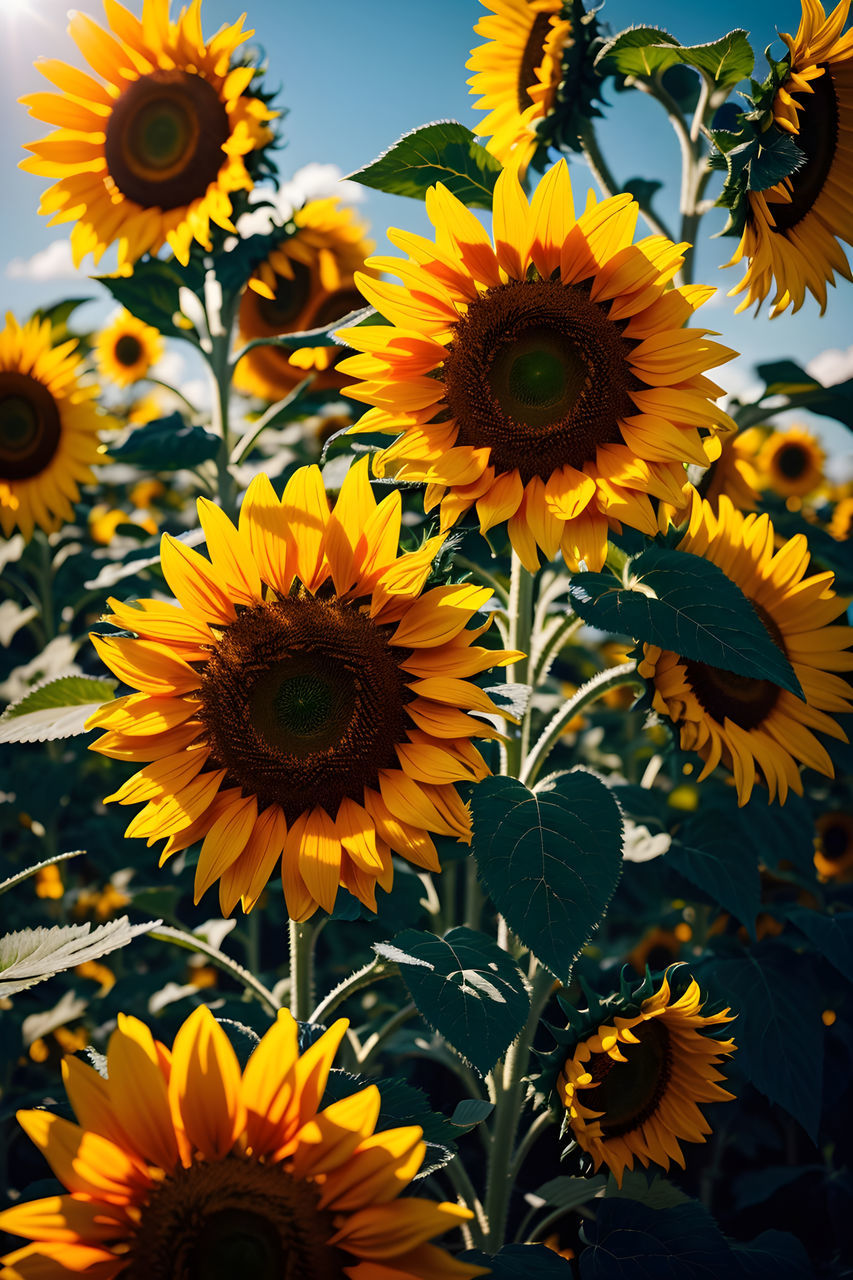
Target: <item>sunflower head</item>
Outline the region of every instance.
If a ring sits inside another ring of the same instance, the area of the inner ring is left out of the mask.
[[[562,550],[568,564],[602,568],[609,530],[625,523],[654,536],[658,522],[652,499],[682,506],[687,461],[707,465],[702,439],[735,426],[713,402],[721,392],[706,373],[735,353],[706,339],[707,331],[683,326],[713,291],[696,286],[670,287],[685,248],[657,235],[633,243],[638,207],[628,194],[587,203],[585,212],[575,218],[568,168],[562,160],[541,179],[529,205],[513,170],[503,169],[494,188],[493,245],[478,218],[440,185],[428,191],[426,205],[438,242],[392,229],[388,237],[411,257],[370,259],[372,267],[401,276],[402,287],[357,276],[360,290],[392,324],[351,328],[341,336],[360,353],[339,367],[359,380],[346,393],[373,406],[355,430],[393,434],[398,440],[375,457],[376,472],[426,484],[426,509],[439,505],[444,530],[474,506],[483,533],[505,521],[512,546],[530,571]]]
[[[764,435],[757,427],[719,437],[707,439],[704,444],[711,465],[699,484],[699,491],[716,512],[720,497],[724,494],[738,510],[749,511],[756,509],[759,499],[759,474],[757,456],[764,440]],[[689,514],[689,501],[685,508],[685,514]]]
[[[104,452],[97,435],[99,427],[109,425],[109,419],[99,413],[95,403],[99,389],[94,383],[81,381],[82,359],[74,354],[77,343],[73,339],[54,346],[51,322],[34,319],[22,326],[8,313],[5,327],[0,333],[0,525],[7,538],[17,525],[26,538],[30,538],[36,525],[49,533],[73,518],[72,504],[78,500],[80,484],[94,482],[93,466]]]
[[[825,454],[816,436],[804,428],[793,426],[784,431],[775,431],[770,434],[757,456],[756,462],[761,483],[783,497],[802,497],[814,491],[824,479]]]
[[[364,269],[364,260],[373,248],[373,242],[366,238],[368,227],[337,196],[309,201],[282,230],[280,242],[255,272],[242,299],[238,319],[241,343],[260,338],[283,336],[330,324],[363,305],[354,281],[355,272]],[[312,391],[340,390],[347,380],[334,368],[343,351],[335,346],[293,349],[261,345],[253,349],[236,367],[234,383],[241,391],[274,401],[284,397],[308,374],[313,373]]]
[[[270,107],[249,91],[256,73],[252,66],[233,64],[236,50],[254,33],[242,30],[243,19],[205,40],[202,34],[198,0],[182,11],[175,22],[169,20],[170,0],[144,0],[141,21],[112,0],[106,0],[107,26],[101,27],[85,14],[72,11],[68,30],[89,66],[87,73],[58,60],[42,59],[35,65],[60,92],[31,94],[22,99],[33,117],[58,127],[41,140],[25,145],[34,154],[21,164],[26,170],[57,180],[43,197],[40,212],[52,216],[52,223],[72,221],[71,244],[76,266],[90,251],[97,263],[107,246],[117,241],[119,269],[168,244],[180,262],[186,264],[193,241],[211,249],[211,223],[231,233],[234,193],[251,190],[253,183],[246,160],[272,140]]]
[[[477,23],[475,30],[486,42],[474,49],[466,66],[475,74],[468,81],[471,93],[480,95],[474,109],[490,113],[479,123],[478,134],[489,139],[487,147],[504,165],[512,163],[523,176],[531,162],[543,169],[551,146],[576,148],[584,119],[600,115],[596,102],[601,80],[593,65],[601,42],[595,13],[587,13],[581,0],[480,0],[490,12]]]
[[[0,1214],[0,1227],[31,1242],[4,1257],[3,1280],[84,1273],[110,1280],[227,1280],[241,1272],[262,1280],[291,1276],[314,1280],[374,1280],[387,1275],[422,1280],[470,1280],[486,1271],[461,1263],[430,1241],[474,1215],[457,1205],[402,1195],[419,1171],[425,1151],[419,1126],[377,1129],[382,1097],[374,1085],[321,1108],[334,1056],[348,1024],[341,1019],[300,1055],[297,1023],[284,1011],[263,1037],[242,1072],[226,1033],[203,1005],[180,1026],[170,1051],[136,1018],[121,1014],[108,1046],[106,1079],[76,1057],[64,1060],[63,1075],[77,1124],[44,1110],[19,1112],[19,1121],[70,1193],[28,1202]]]
[[[95,358],[103,377],[121,387],[128,387],[146,377],[152,366],[163,356],[163,343],[159,332],[124,309],[98,336],[95,348]]]
[[[842,810],[833,810],[822,813],[817,820],[817,835],[814,861],[820,880],[847,883],[853,881],[853,813]]]
[[[846,541],[850,539],[853,528],[853,497],[843,497],[834,506],[828,529],[831,536],[838,541]]]
[[[724,1038],[725,1025],[733,1020],[728,1009],[711,1009],[685,965],[668,967],[656,989],[649,969],[641,983],[622,975],[620,991],[602,1000],[586,990],[590,1008],[581,1012],[559,999],[570,1022],[564,1031],[554,1030],[557,1046],[545,1059],[541,1085],[562,1123],[562,1135],[571,1138],[567,1152],[579,1150],[591,1160],[594,1170],[606,1163],[620,1187],[624,1171],[633,1167],[635,1160],[668,1169],[672,1159],[684,1168],[682,1141],[703,1142],[711,1130],[698,1104],[732,1098],[719,1084],[724,1078],[718,1067],[735,1049],[734,1041]]]
[[[804,0],[797,35],[781,35],[789,53],[781,62],[771,61],[771,73],[751,104],[752,110],[742,114],[744,143],[729,152],[729,177],[720,201],[730,207],[729,233],[742,236],[730,266],[746,260],[745,276],[729,295],[745,294],[738,311],[755,304],[757,309],[775,288],[770,316],[801,307],[808,291],[825,311],[828,285],[835,285],[835,273],[852,278],[842,241],[853,244],[853,218],[847,197],[853,170],[845,139],[853,124],[853,30],[842,35],[851,0],[842,0],[828,17],[819,0]],[[762,150],[790,170],[780,181],[764,181],[760,157]]]

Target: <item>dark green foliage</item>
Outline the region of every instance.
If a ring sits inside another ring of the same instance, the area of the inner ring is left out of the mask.
[[[458,121],[444,120],[428,124],[403,135],[397,142],[370,164],[348,175],[352,179],[374,189],[422,200],[428,188],[440,181],[466,205],[491,209],[494,185],[501,168],[499,161],[476,141],[472,132]]]
[[[221,443],[216,435],[200,426],[186,424],[180,413],[174,412],[169,415],[135,427],[121,444],[111,447],[110,454],[115,460],[133,464],[146,471],[173,471],[195,467],[216,457]]]
[[[741,921],[754,937],[755,918],[759,910],[761,887],[755,851],[747,840],[738,840],[729,823],[721,823],[719,812],[709,808],[692,815],[680,830],[665,856],[668,864]]]
[[[459,1255],[460,1259],[472,1264],[490,1268],[490,1280],[570,1280],[574,1273],[571,1263],[543,1245],[512,1244],[502,1247],[497,1255],[487,1255],[478,1251],[467,1251]]]
[[[139,319],[157,329],[163,336],[187,339],[193,337],[193,331],[175,322],[181,310],[179,291],[184,286],[197,293],[203,286],[203,269],[193,261],[184,269],[175,261],[165,262],[157,258],[149,257],[136,263],[131,276],[114,275],[95,277],[119,303]]]

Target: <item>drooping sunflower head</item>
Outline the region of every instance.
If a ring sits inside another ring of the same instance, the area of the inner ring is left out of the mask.
[[[332,1062],[348,1023],[341,1019],[300,1055],[297,1023],[284,1011],[259,1042],[242,1073],[227,1034],[203,1005],[180,1026],[170,1051],[139,1019],[120,1014],[107,1051],[107,1079],[75,1057],[64,1060],[63,1075],[77,1124],[44,1110],[18,1112],[20,1122],[70,1194],[31,1201],[0,1214],[2,1229],[31,1241],[3,1258],[2,1280],[38,1277],[51,1280],[82,1272],[106,1280],[229,1280],[240,1272],[262,1280],[291,1276],[314,1280],[379,1280],[379,1276],[405,1276],[415,1280],[472,1280],[486,1271],[460,1262],[430,1241],[474,1215],[457,1205],[401,1195],[416,1177],[426,1150],[419,1126],[376,1129],[382,1097],[373,1085],[320,1109]]]
[[[238,319],[241,344],[259,338],[287,335],[330,324],[363,305],[353,278],[374,246],[366,237],[367,227],[337,196],[309,201],[282,231],[282,240],[252,277],[242,300]],[[244,392],[274,401],[284,397],[309,373],[314,373],[312,390],[339,390],[347,380],[334,368],[343,351],[337,346],[292,349],[259,345],[240,361],[235,372],[235,385]]]
[[[0,333],[0,525],[7,538],[17,526],[28,540],[37,526],[49,532],[73,518],[72,504],[79,498],[79,485],[95,481],[92,469],[102,451],[97,432],[108,420],[96,410],[97,385],[79,381],[82,361],[75,353],[75,339],[53,347],[51,322],[34,319],[22,326],[8,313],[5,327]]]
[[[814,863],[821,880],[834,880],[847,883],[853,880],[853,814],[843,810],[830,810],[820,815],[817,820],[817,836]]]
[[[469,842],[471,818],[454,784],[479,780],[489,772],[472,739],[499,737],[493,725],[469,713],[502,714],[484,691],[468,677],[513,660],[514,654],[472,644],[485,627],[470,631],[468,624],[491,592],[470,585],[423,588],[444,537],[431,538],[417,551],[398,556],[401,510],[399,492],[377,504],[368,482],[366,459],[351,468],[332,508],[316,466],[297,470],[278,500],[266,475],[252,481],[235,528],[217,506],[202,500],[199,509],[210,561],[166,535],[162,544],[162,569],[179,604],[140,600],[134,607],[111,600],[111,619],[139,638],[92,636],[101,658],[136,693],[104,706],[88,723],[106,731],[92,749],[120,759],[148,763],[109,798],[123,804],[145,803],[127,828],[127,835],[166,840],[163,858],[202,840],[196,879],[197,899],[218,879],[222,910],[251,909],[279,861],[290,917],[306,920],[319,905],[331,912],[340,884],[375,911],[376,885],[391,890],[392,851],[429,870],[440,870],[431,832]]]
[[[853,161],[846,140],[853,123],[853,30],[842,35],[851,0],[841,0],[828,18],[820,0],[803,0],[801,21],[796,35],[781,35],[789,50],[788,73],[777,86],[767,120],[793,139],[805,160],[791,175],[765,189],[746,192],[745,223],[738,250],[728,265],[748,260],[744,277],[729,295],[745,294],[738,310],[760,305],[775,287],[771,316],[802,307],[807,290],[819,301],[823,314],[827,298],[827,284],[835,284],[835,273],[851,279],[850,267],[840,241],[853,243],[853,217],[848,196],[853,173]]]
[[[579,117],[599,114],[594,105],[599,79],[593,68],[597,39],[594,15],[587,15],[579,0],[480,0],[490,13],[480,18],[474,30],[487,41],[473,50],[466,67],[475,73],[468,81],[472,94],[481,94],[474,109],[490,113],[478,124],[478,134],[489,139],[487,147],[504,165],[513,164],[523,176],[538,150],[542,159],[551,143],[576,146]]]
[[[697,496],[679,549],[716,563],[747,597],[772,640],[786,654],[803,691],[805,701],[769,681],[736,674],[647,644],[637,671],[651,682],[652,706],[678,729],[681,748],[697,752],[706,761],[699,782],[721,763],[733,772],[740,806],[746,803],[758,778],[767,786],[770,800],[785,801],[789,787],[802,795],[799,762],[834,777],[832,759],[814,731],[846,742],[846,735],[832,714],[853,711],[849,682],[839,672],[853,671],[853,628],[834,624],[848,604],[834,593],[832,572],[807,575],[810,557],[806,539],[800,533],[775,551],[775,532],[767,515],[742,515],[721,495],[717,514]]]
[[[588,203],[585,213],[575,218],[567,164],[561,160],[540,182],[529,205],[513,171],[505,169],[494,187],[494,246],[478,218],[439,184],[427,194],[427,211],[437,230],[437,243],[398,230],[388,232],[393,244],[409,251],[409,260],[371,259],[371,265],[402,277],[402,287],[356,276],[361,292],[393,325],[351,328],[341,335],[360,353],[339,367],[359,380],[346,393],[373,406],[355,430],[387,432],[400,438],[375,458],[376,473],[425,482],[427,510],[440,503],[443,529],[475,505],[482,532],[506,521],[510,541],[527,568],[536,570],[540,548],[550,560],[561,550],[568,563],[602,567],[609,529],[624,522],[654,536],[658,522],[651,498],[682,504],[686,462],[708,465],[701,438],[734,427],[713,401],[722,392],[705,374],[734,353],[706,339],[706,329],[684,329],[684,324],[713,291],[697,287],[670,288],[685,248],[657,235],[632,243],[639,208],[628,194]]]
[[[95,351],[95,357],[102,375],[107,379],[122,387],[127,387],[144,378],[163,353],[163,343],[159,332],[127,311],[122,311],[98,336]]]
[[[26,145],[33,154],[20,167],[57,180],[44,196],[39,212],[52,216],[51,224],[72,221],[71,244],[76,266],[91,251],[97,264],[107,246],[117,241],[119,268],[168,244],[180,262],[186,264],[193,241],[211,249],[211,223],[232,233],[233,193],[252,189],[246,158],[273,139],[268,122],[274,115],[260,98],[248,94],[255,72],[253,66],[232,66],[234,52],[253,34],[239,21],[204,41],[200,18],[200,0],[194,0],[173,23],[169,18],[170,0],[144,0],[141,21],[114,0],[105,0],[106,28],[81,12],[71,12],[69,32],[89,65],[91,74],[54,59],[40,59],[35,66],[61,92],[31,94],[22,99],[34,117],[59,127],[43,139]]]
[[[783,497],[802,497],[816,489],[824,477],[825,454],[816,436],[807,430],[795,426],[783,431],[774,431],[767,439],[757,457],[760,478],[765,485]]]
[[[733,1020],[728,1009],[710,1011],[697,983],[683,964],[668,968],[655,991],[649,970],[641,983],[630,982],[623,976],[620,992],[600,1002],[591,997],[591,1009],[580,1013],[560,1001],[571,1021],[565,1032],[556,1032],[558,1045],[548,1057],[542,1083],[552,1088],[551,1103],[562,1116],[563,1134],[571,1137],[570,1150],[579,1148],[589,1156],[595,1169],[606,1163],[620,1187],[625,1170],[633,1168],[635,1161],[668,1169],[672,1160],[684,1167],[683,1141],[703,1143],[711,1130],[699,1104],[730,1099],[732,1095],[719,1084],[725,1079],[719,1067],[735,1050],[734,1040],[723,1038],[725,1025]]]

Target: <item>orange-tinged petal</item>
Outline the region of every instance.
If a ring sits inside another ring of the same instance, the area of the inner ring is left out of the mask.
[[[474,1215],[470,1210],[448,1202],[437,1203],[415,1198],[406,1198],[387,1205],[369,1207],[353,1213],[329,1240],[329,1244],[340,1244],[360,1257],[372,1259],[393,1259],[395,1255],[411,1249],[450,1229],[462,1221],[470,1220]]]
[[[197,904],[206,891],[241,854],[251,834],[258,815],[257,796],[251,795],[233,802],[214,823],[205,836],[196,870],[194,889],[194,900]]]
[[[250,607],[261,601],[261,579],[252,554],[250,541],[231,522],[219,507],[205,498],[199,498],[197,503],[200,522],[205,533],[207,548],[215,572],[220,579],[227,594],[236,602]]]
[[[142,1158],[169,1172],[178,1162],[178,1147],[168,1099],[168,1082],[161,1069],[159,1055],[151,1030],[138,1019],[119,1013],[117,1029],[110,1038],[107,1057],[109,1094],[113,1112],[136,1151]]]
[[[164,533],[161,543],[161,565],[164,576],[172,592],[185,609],[196,614],[206,621],[228,625],[236,619],[236,608],[224,584],[206,559],[195,551],[170,535]]]
[[[297,575],[309,590],[313,590],[322,580],[324,573],[323,542],[329,518],[329,505],[319,468],[315,466],[306,466],[298,469],[287,482],[282,499],[282,510],[286,521],[294,527],[296,568]]]
[[[285,844],[285,857],[296,857],[302,878],[308,891],[326,911],[333,911],[340,879],[341,844],[336,831],[335,824],[323,808],[315,807],[308,815],[301,832],[297,832],[296,825],[289,830]]]
[[[236,1055],[225,1033],[206,1006],[199,1006],[178,1030],[173,1046],[169,1098],[174,1124],[186,1134],[186,1145],[182,1154],[183,1164],[190,1165],[195,1150],[208,1160],[221,1160],[228,1154],[245,1124],[245,1114],[241,1098],[241,1074]]]
[[[255,1157],[268,1156],[281,1147],[288,1138],[283,1126],[294,1096],[294,1083],[291,1072],[298,1055],[298,1026],[288,1010],[280,1010],[275,1023],[265,1034],[251,1055],[244,1071],[242,1083],[242,1098],[246,1116],[245,1132],[247,1145]]]
[[[117,1240],[127,1236],[132,1226],[119,1207],[80,1199],[71,1195],[57,1195],[16,1205],[0,1214],[0,1230],[32,1240],[90,1244],[101,1241]]]
[[[489,588],[463,585],[439,587],[432,589],[415,601],[396,628],[392,643],[409,648],[426,648],[436,646],[454,638],[467,624],[473,615],[493,594]]]
[[[134,1203],[151,1188],[145,1167],[113,1143],[96,1133],[85,1131],[58,1116],[42,1111],[18,1112],[19,1122],[27,1134],[41,1150],[58,1179],[71,1191],[114,1204]]]
[[[252,556],[259,570],[261,578],[281,594],[288,593],[295,571],[295,555],[294,536],[280,501],[277,497],[268,476],[262,473],[253,479],[242,502],[239,519],[239,528],[249,544]]]
[[[144,692],[156,695],[183,694],[199,689],[200,678],[197,672],[165,646],[154,642],[121,637],[100,636],[92,633],[90,637],[101,659],[123,682]]]

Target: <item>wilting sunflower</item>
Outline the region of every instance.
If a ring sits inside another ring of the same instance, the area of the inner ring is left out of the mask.
[[[82,360],[73,354],[77,344],[74,339],[53,347],[51,322],[34,319],[22,326],[8,313],[5,327],[0,333],[0,522],[4,535],[9,537],[17,524],[26,539],[30,538],[36,525],[49,532],[73,517],[72,505],[79,497],[79,485],[95,481],[91,468],[101,451],[97,430],[108,421],[96,411],[97,385],[79,382]]]
[[[376,1130],[381,1092],[372,1085],[319,1110],[334,1056],[348,1023],[341,1019],[300,1055],[296,1022],[284,1011],[261,1039],[242,1072],[226,1033],[203,1005],[180,1026],[170,1052],[140,1020],[120,1013],[107,1052],[108,1079],[77,1058],[65,1058],[62,1072],[78,1124],[44,1110],[19,1111],[18,1118],[69,1193],[17,1205],[0,1215],[2,1229],[33,1242],[5,1256],[4,1280],[57,1280],[79,1272],[103,1280],[212,1280],[246,1273],[256,1280],[279,1280],[287,1276],[316,1280],[432,1280],[439,1276],[465,1280],[484,1274],[484,1269],[459,1262],[429,1241],[474,1215],[457,1205],[401,1195],[420,1169],[425,1151],[419,1126]]]
[[[748,598],[773,642],[786,654],[803,691],[805,701],[769,681],[739,675],[647,644],[637,672],[653,682],[653,708],[678,726],[681,748],[698,752],[705,762],[700,781],[721,762],[733,771],[740,806],[747,802],[758,775],[765,781],[771,800],[785,801],[789,788],[803,794],[797,760],[830,777],[835,776],[831,758],[813,730],[847,742],[844,731],[828,712],[841,713],[853,711],[849,681],[833,673],[853,670],[853,627],[832,624],[845,612],[847,602],[835,595],[831,571],[806,576],[810,555],[805,537],[799,533],[774,553],[775,533],[767,515],[741,515],[723,495],[716,516],[708,503],[695,498],[689,525],[677,548],[716,563]]]
[[[814,859],[815,866],[821,879],[828,880],[834,879],[846,882],[853,880],[853,814],[839,810],[823,812],[817,819],[817,837]]]
[[[570,1053],[565,1058],[555,1088],[565,1110],[564,1129],[591,1158],[595,1169],[606,1163],[620,1187],[625,1169],[633,1168],[635,1161],[668,1169],[672,1160],[684,1168],[683,1141],[703,1143],[711,1130],[698,1104],[730,1099],[732,1095],[718,1084],[725,1078],[717,1068],[735,1049],[734,1040],[715,1038],[724,1024],[733,1020],[728,1009],[703,1015],[704,1001],[695,979],[682,977],[682,965],[669,968],[654,993],[650,977],[633,993],[628,989],[585,1016],[581,1014],[568,1036]],[[677,999],[672,987],[677,984],[682,990]]]
[[[853,177],[853,147],[848,141],[853,125],[853,30],[841,36],[851,1],[842,0],[827,18],[820,0],[803,0],[802,15],[796,36],[781,34],[790,52],[790,72],[776,92],[772,106],[773,122],[792,137],[805,156],[805,163],[797,171],[765,190],[748,192],[745,228],[737,251],[728,266],[748,259],[744,278],[728,296],[746,292],[738,311],[762,302],[776,285],[771,317],[792,306],[795,312],[802,306],[807,289],[826,310],[827,283],[834,284],[834,272],[851,279],[850,268],[839,240],[853,243],[853,213],[848,195]]]
[[[397,556],[402,507],[397,491],[376,504],[363,460],[350,469],[331,511],[318,467],[300,468],[278,500],[266,475],[256,477],[246,494],[237,530],[217,506],[200,499],[199,509],[211,562],[167,535],[162,542],[162,570],[180,605],[147,600],[133,606],[111,601],[111,619],[140,638],[92,636],[101,658],[125,683],[141,691],[102,707],[88,723],[107,731],[92,748],[119,759],[151,762],[108,798],[126,804],[147,803],[128,826],[126,835],[167,840],[163,858],[202,840],[195,885],[197,899],[218,879],[223,913],[253,906],[280,859],[289,915],[303,921],[320,906],[331,912],[340,883],[374,910],[376,885],[391,889],[392,849],[422,868],[440,870],[431,832],[468,842],[471,821],[454,783],[480,780],[489,770],[470,739],[499,737],[497,730],[468,711],[502,714],[483,690],[465,678],[518,656],[471,645],[485,628],[465,629],[491,591],[470,585],[422,589],[444,537],[429,539],[419,551]]]
[[[783,431],[775,431],[766,440],[756,459],[761,481],[782,497],[801,497],[813,491],[822,481],[825,455],[817,438],[810,431],[795,426]]]
[[[175,23],[169,20],[170,0],[144,0],[142,21],[114,0],[105,0],[108,28],[103,28],[85,14],[71,10],[69,32],[96,76],[54,59],[40,59],[35,66],[60,92],[31,94],[22,99],[34,117],[59,127],[42,140],[25,145],[33,154],[20,167],[58,181],[44,194],[39,212],[52,216],[50,225],[72,220],[71,245],[76,266],[91,251],[97,264],[107,246],[117,241],[119,269],[168,243],[179,261],[186,264],[193,240],[210,249],[210,223],[233,232],[231,194],[253,188],[245,158],[273,137],[267,123],[272,114],[261,100],[246,95],[255,70],[248,66],[230,67],[234,51],[254,33],[242,29],[244,17],[204,42],[197,0],[183,10]]]
[[[159,332],[127,311],[122,311],[108,327],[101,331],[96,344],[95,357],[102,375],[119,386],[126,387],[146,377],[151,367],[163,356],[163,343]]]
[[[529,205],[514,173],[506,168],[497,179],[494,198],[494,248],[480,221],[440,184],[427,193],[427,211],[437,230],[437,243],[396,229],[388,232],[393,244],[410,252],[409,260],[371,259],[371,266],[401,276],[403,287],[356,277],[360,290],[395,326],[355,327],[340,335],[362,354],[341,363],[341,370],[363,380],[347,388],[347,395],[376,406],[363,417],[355,430],[391,433],[401,438],[375,457],[375,472],[427,483],[426,508],[440,504],[442,529],[448,528],[475,503],[482,533],[506,520],[511,543],[528,570],[536,570],[539,546],[550,560],[561,549],[570,565],[583,558],[593,570],[604,564],[609,527],[626,523],[653,536],[658,527],[651,497],[682,505],[686,462],[708,465],[701,438],[735,425],[712,402],[721,392],[705,372],[735,354],[683,325],[713,291],[699,287],[668,288],[682,261],[683,247],[658,236],[632,243],[639,207],[627,194],[589,203],[576,220],[567,165],[561,160],[540,182]]]
[[[323,327],[364,305],[354,282],[354,272],[364,267],[364,260],[375,245],[366,237],[367,226],[357,218],[353,210],[334,197],[310,201],[292,217],[297,231],[285,237],[253,276],[242,299],[238,318],[240,343]],[[312,390],[339,390],[347,381],[334,366],[344,353],[340,347],[333,346],[293,349],[261,345],[248,353],[236,366],[234,381],[239,390],[273,401],[283,398],[313,370]]]

